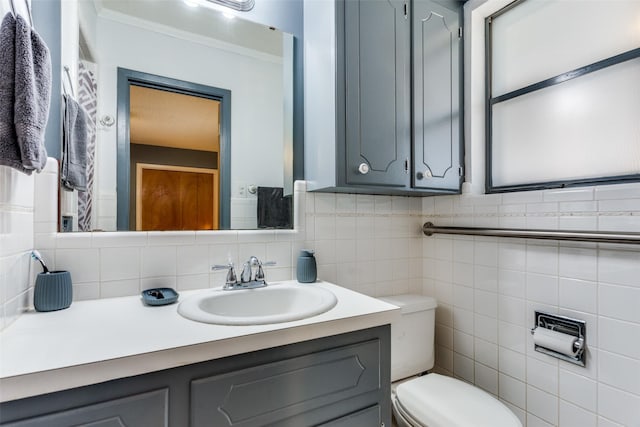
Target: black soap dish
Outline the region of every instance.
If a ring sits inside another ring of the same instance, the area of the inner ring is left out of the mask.
[[[142,299],[146,305],[156,306],[172,304],[178,300],[179,295],[174,289],[170,288],[153,288],[142,291]]]

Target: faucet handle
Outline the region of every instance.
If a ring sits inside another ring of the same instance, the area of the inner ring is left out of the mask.
[[[220,270],[231,268],[235,267],[233,266],[235,265],[231,262],[227,263],[229,264],[219,264],[211,265],[211,271]]]
[[[264,271],[263,270],[263,266],[275,266],[277,263],[274,261],[267,261],[265,262],[260,262],[256,275],[255,280],[258,281],[264,281],[265,279]]]
[[[255,276],[255,280],[258,281],[264,281],[265,279],[264,270],[263,272],[262,264],[258,266],[258,269]]]
[[[225,282],[225,286],[232,286],[236,284],[237,283],[237,279],[234,268],[234,263],[230,262],[226,265],[213,265],[211,266],[211,270],[219,270],[228,269],[228,270]]]

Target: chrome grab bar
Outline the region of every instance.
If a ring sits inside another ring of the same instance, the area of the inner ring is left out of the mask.
[[[568,241],[578,241],[600,243],[631,244],[640,244],[640,233],[630,232],[620,233],[616,232],[594,231],[545,230],[514,229],[506,228],[458,227],[437,226],[430,222],[426,222],[423,226],[422,231],[427,237],[436,234],[470,235],[479,236],[500,237]]]

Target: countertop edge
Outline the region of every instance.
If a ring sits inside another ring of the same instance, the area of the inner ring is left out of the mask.
[[[0,402],[6,402],[35,396],[99,383],[187,365],[269,348],[281,346],[388,324],[400,317],[400,308],[345,318],[240,336],[221,340],[217,340],[113,359],[8,377],[0,379]]]

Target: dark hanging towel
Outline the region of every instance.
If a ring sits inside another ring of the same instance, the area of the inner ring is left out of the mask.
[[[291,196],[283,197],[283,188],[277,187],[258,187],[257,215],[258,223],[258,228],[277,228],[282,229],[287,228],[291,228],[291,212],[292,200]]]

